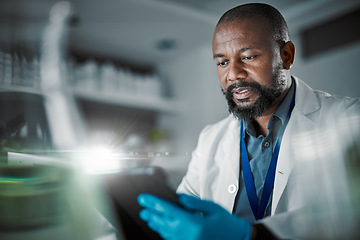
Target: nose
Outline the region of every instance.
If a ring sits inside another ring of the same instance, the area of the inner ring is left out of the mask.
[[[227,81],[231,83],[232,82],[242,80],[246,78],[247,77],[247,73],[244,69],[243,64],[238,62],[232,62],[229,67],[228,70],[227,77]]]

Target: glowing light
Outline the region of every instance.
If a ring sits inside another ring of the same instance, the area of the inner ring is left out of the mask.
[[[119,170],[120,166],[120,161],[110,149],[103,147],[99,147],[91,150],[85,151],[81,154],[80,160],[80,164],[81,164],[84,171],[89,174],[95,174],[115,172]]]

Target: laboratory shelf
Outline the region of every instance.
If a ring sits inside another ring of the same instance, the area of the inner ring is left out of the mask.
[[[144,97],[122,93],[122,94],[111,93],[91,90],[87,90],[75,88],[73,88],[72,91],[75,98],[99,103],[115,105],[132,108],[149,110],[164,113],[170,113],[174,114],[180,112],[182,108],[179,102],[169,99],[162,98],[156,97],[144,96]]]
[[[41,95],[44,93],[38,88],[23,86],[0,86],[0,92],[16,92],[29,93],[34,94]]]

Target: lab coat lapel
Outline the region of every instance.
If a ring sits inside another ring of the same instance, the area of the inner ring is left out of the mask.
[[[223,147],[225,155],[225,158],[227,162],[232,169],[232,174],[238,181],[239,177],[239,173],[240,147],[239,149],[240,133],[239,120],[238,120],[234,118],[230,124],[230,127],[228,128],[227,135],[224,142]]]
[[[311,88],[299,80],[295,78],[296,88],[295,106],[292,112],[291,117],[285,130],[282,141],[276,170],[272,202],[272,214],[274,214],[287,184],[288,180],[296,161],[294,154],[296,146],[294,144],[296,136],[303,132],[311,130],[315,128],[315,123],[308,115],[320,109],[320,105]],[[292,189],[288,189],[290,192]]]
[[[225,134],[224,140],[222,144],[222,151],[224,158],[223,158],[225,166],[222,167],[226,173],[221,180],[220,184],[223,188],[221,192],[218,193],[220,194],[217,198],[219,203],[226,209],[230,212],[232,212],[235,201],[236,194],[239,188],[238,184],[239,184],[239,157],[240,153],[239,146],[240,135],[239,137],[240,130],[239,125],[239,121],[233,118]],[[236,187],[235,191],[229,194],[229,188],[231,185]]]

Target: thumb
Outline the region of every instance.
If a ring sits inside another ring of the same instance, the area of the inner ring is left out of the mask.
[[[196,197],[187,195],[185,194],[180,194],[178,198],[179,202],[186,208],[190,210],[196,211],[200,211],[206,213],[210,213],[218,211],[222,209],[220,206],[210,201],[204,200],[202,200]]]

